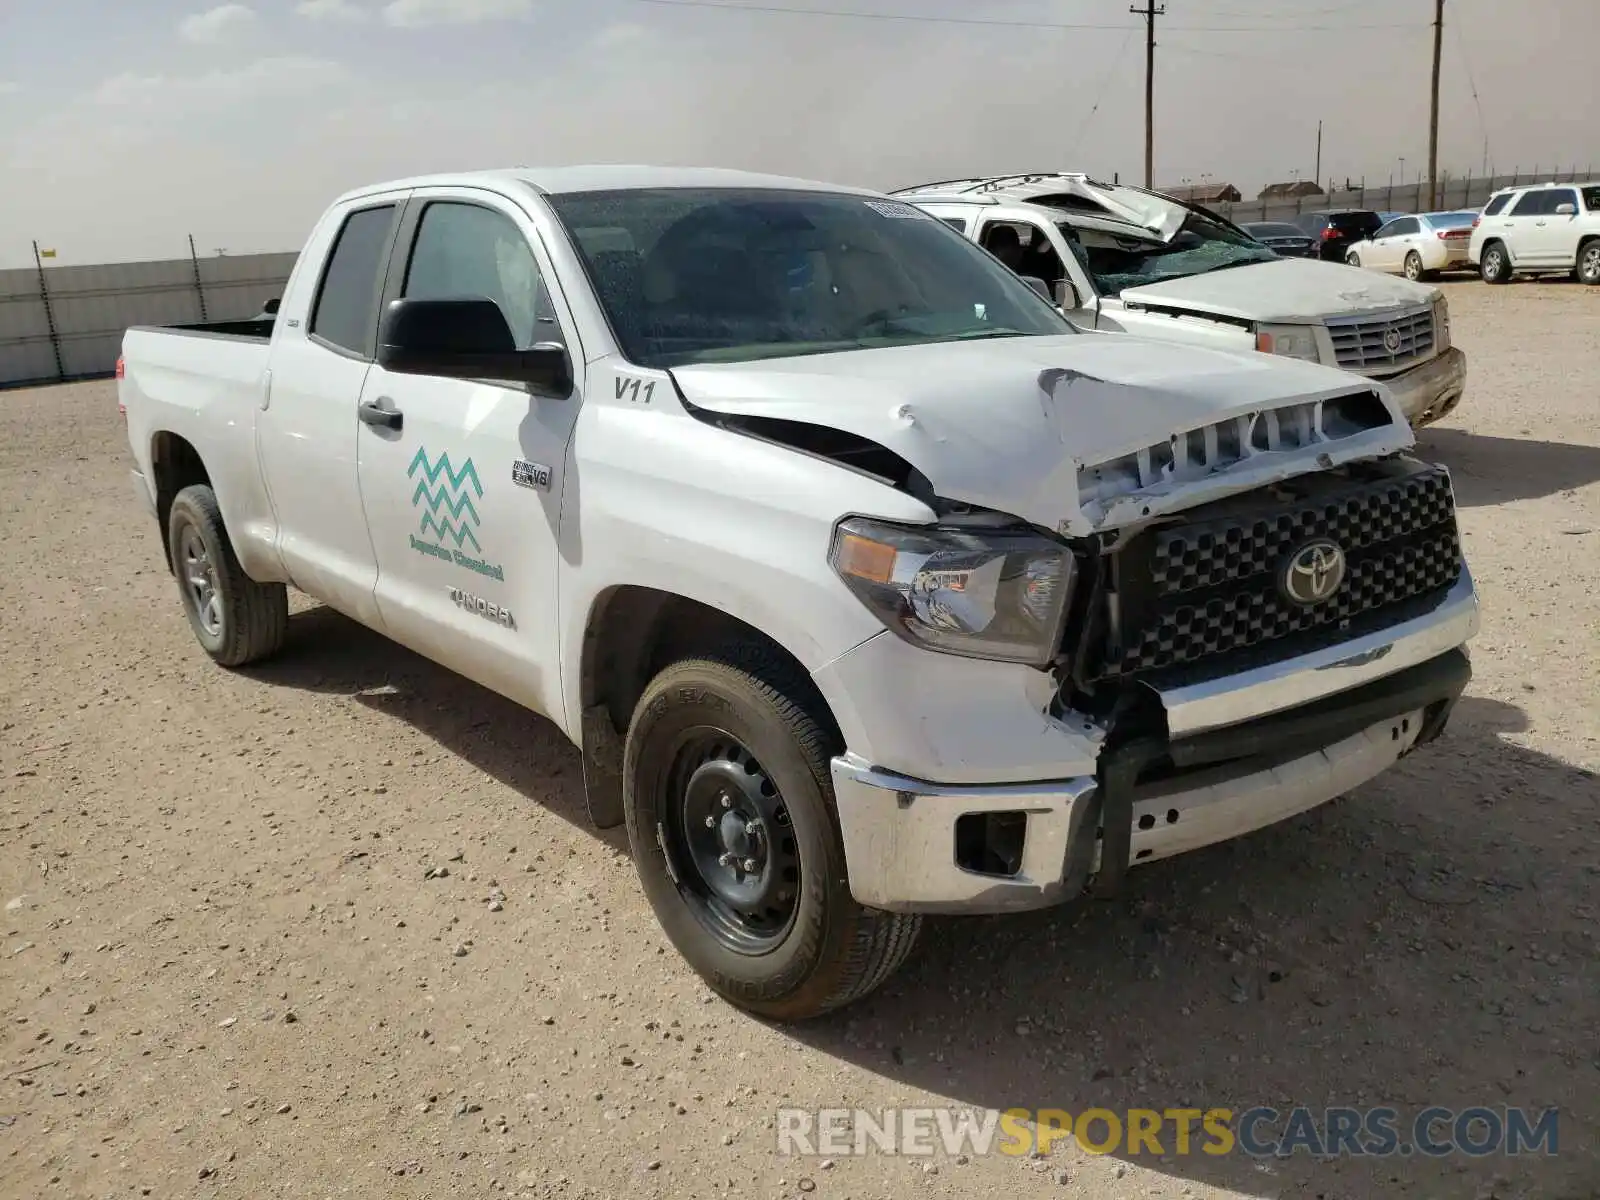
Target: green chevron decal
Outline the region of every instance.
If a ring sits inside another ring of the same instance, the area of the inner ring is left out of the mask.
[[[483,550],[477,534],[482,522],[474,500],[483,498],[483,487],[470,456],[457,469],[447,451],[431,461],[425,447],[420,447],[410,463],[406,477],[417,479],[411,505],[419,514],[418,530],[409,539],[414,550],[498,580],[504,580],[503,567],[466,554],[467,547],[481,556]]]

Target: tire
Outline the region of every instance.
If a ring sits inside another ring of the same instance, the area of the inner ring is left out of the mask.
[[[803,1020],[849,1004],[880,986],[909,956],[921,926],[921,917],[863,908],[851,895],[828,763],[838,740],[809,679],[775,653],[755,643],[738,643],[722,652],[669,665],[648,685],[635,710],[625,745],[623,801],[628,835],[640,882],[661,926],[679,953],[715,992],[742,1009],[779,1020]],[[715,862],[731,823],[738,853],[760,854],[760,866],[747,874]],[[735,914],[725,896],[739,886],[761,894],[759,901],[740,900],[749,910],[767,905],[759,917]],[[753,812],[766,835],[747,842],[738,829]]]
[[[1421,281],[1427,273],[1424,268],[1420,255],[1413,251],[1406,255],[1403,268],[1405,277],[1412,282]]]
[[[1359,268],[1361,265],[1358,252],[1351,251],[1346,254],[1345,259],[1345,263],[1350,266]]]
[[[197,639],[210,658],[227,667],[242,666],[274,654],[286,638],[288,615],[287,588],[281,583],[262,584],[249,578],[239,563],[229,540],[213,490],[207,485],[192,485],[181,490],[172,503],[168,523],[168,542],[171,565],[179,587],[181,602]]]
[[[1589,286],[1600,286],[1600,239],[1591,240],[1580,247],[1576,272],[1579,282]]]
[[[1508,254],[1501,242],[1494,241],[1484,245],[1480,262],[1480,275],[1484,282],[1491,284],[1504,284],[1510,281],[1513,273]]]

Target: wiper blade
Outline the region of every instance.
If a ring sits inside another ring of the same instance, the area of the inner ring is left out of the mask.
[[[945,341],[982,340],[1014,337],[1029,336],[1022,331],[1008,328],[995,328],[991,329],[978,329],[947,335],[938,340]]]

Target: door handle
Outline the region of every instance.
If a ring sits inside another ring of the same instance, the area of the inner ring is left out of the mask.
[[[362,422],[372,426],[397,430],[402,429],[403,415],[399,410],[381,407],[377,402],[365,402],[358,407],[358,416]]]

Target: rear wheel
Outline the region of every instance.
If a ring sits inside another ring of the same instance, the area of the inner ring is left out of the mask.
[[[168,521],[168,546],[184,609],[198,641],[209,655],[222,666],[238,667],[268,656],[279,649],[287,633],[287,590],[283,584],[263,584],[249,578],[239,563],[229,540],[213,490],[204,484],[185,487],[173,500]]]
[[[1600,286],[1600,239],[1592,240],[1580,247],[1577,270],[1577,275],[1580,282],[1590,286]]]
[[[717,993],[744,1009],[780,1019],[804,1019],[847,1004],[880,986],[909,955],[920,927],[920,917],[862,908],[851,896],[828,764],[836,741],[808,678],[763,646],[743,643],[715,656],[678,662],[658,674],[641,697],[628,732],[624,765],[624,805],[631,848],[644,891],[665,933],[689,964]]]
[[[1359,255],[1356,251],[1351,251],[1346,254],[1345,260],[1347,264],[1356,267],[1361,267]]]
[[[1426,273],[1420,256],[1417,252],[1413,251],[1407,254],[1404,263],[1404,274],[1407,279],[1413,281],[1420,281]]]
[[[1503,284],[1509,282],[1513,273],[1509,257],[1502,243],[1497,241],[1489,243],[1483,248],[1480,265],[1480,275],[1484,282],[1491,284]]]

